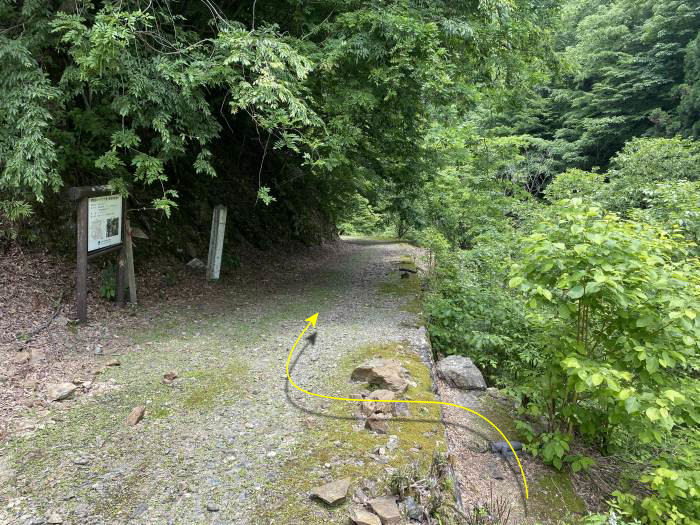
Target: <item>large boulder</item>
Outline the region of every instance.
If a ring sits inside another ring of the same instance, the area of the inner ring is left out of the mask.
[[[351,377],[355,381],[363,381],[376,386],[382,389],[390,390],[394,392],[401,393],[405,392],[408,386],[408,382],[406,378],[408,374],[398,361],[378,358],[379,359],[373,359],[361,365],[354,370]]]
[[[440,361],[437,366],[438,374],[449,384],[454,387],[465,390],[486,390],[486,385],[483,376],[479,369],[475,366],[471,359],[463,356],[448,356]]]

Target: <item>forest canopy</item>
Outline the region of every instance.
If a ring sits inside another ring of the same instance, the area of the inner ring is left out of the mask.
[[[242,203],[245,225],[267,220],[278,224],[292,216],[293,232],[278,232],[298,238],[318,237],[319,223],[332,224],[343,212],[349,196],[361,192],[376,200],[376,192],[389,189],[395,194],[414,191],[424,178],[426,157],[420,146],[433,118],[449,108],[470,108],[479,97],[479,90],[520,84],[523,67],[549,56],[548,21],[554,5],[521,1],[416,2],[412,1],[237,2],[181,1],[58,2],[0,1],[0,62],[3,72],[0,87],[0,215],[5,231],[34,212],[45,215],[58,206],[53,192],[74,185],[108,183],[147,207],[170,214],[175,205],[189,206],[189,219],[217,197]],[[397,197],[388,207],[400,212],[402,199]],[[250,240],[260,229],[260,224],[242,235]],[[261,211],[257,203],[273,204],[272,209]],[[50,199],[50,206],[34,206]]]

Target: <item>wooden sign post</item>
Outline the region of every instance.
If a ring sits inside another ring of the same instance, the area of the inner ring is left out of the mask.
[[[114,195],[110,186],[86,186],[70,188],[68,192],[68,199],[78,202],[77,211],[77,235],[76,308],[78,320],[83,323],[87,321],[87,279],[88,261],[95,257],[119,250],[119,259],[117,277],[117,304],[124,304],[128,258],[125,247],[126,201],[119,195]],[[133,256],[129,263],[129,274],[133,276]],[[135,297],[135,284],[130,293]]]
[[[217,205],[214,209],[209,248],[207,264],[207,280],[219,280],[222,257],[225,229],[227,213],[227,208],[222,205]]]

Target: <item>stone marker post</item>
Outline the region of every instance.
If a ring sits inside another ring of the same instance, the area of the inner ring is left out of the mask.
[[[207,279],[211,280],[215,280],[219,279],[221,264],[227,213],[227,208],[222,205],[218,205],[214,208],[207,265]]]

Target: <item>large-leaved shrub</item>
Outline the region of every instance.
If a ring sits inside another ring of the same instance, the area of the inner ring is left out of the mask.
[[[680,233],[668,232],[653,225],[625,220],[575,199],[556,205],[533,233],[522,240],[522,257],[513,267],[510,285],[526,297],[531,321],[540,327],[544,357],[532,388],[543,395],[528,407],[531,415],[544,415],[549,425],[540,445],[549,452],[548,461],[559,467],[567,456],[568,441],[576,434],[598,446],[603,452],[613,452],[621,443],[640,442],[661,445],[678,431],[684,432],[700,424],[699,410],[700,332],[700,263],[691,254],[691,246]],[[699,479],[696,471],[681,462],[675,454],[657,461],[655,469],[642,479],[657,493],[657,498],[639,503],[634,495],[617,495],[629,513],[638,503],[652,522],[687,523],[698,509]]]

